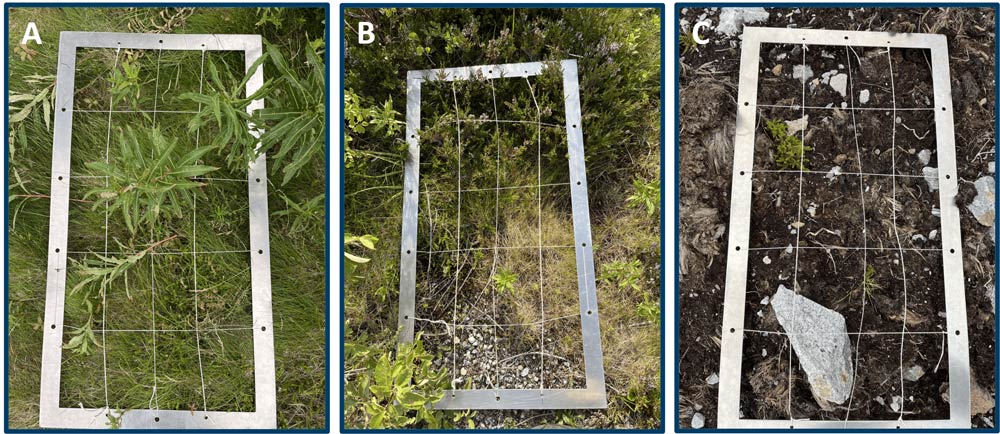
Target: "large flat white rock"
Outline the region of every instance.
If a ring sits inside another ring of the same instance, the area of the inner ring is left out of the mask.
[[[847,332],[845,319],[842,315],[792,291],[781,285],[770,301],[779,322],[789,337],[793,349],[802,368],[806,373],[814,396],[823,407],[828,403],[842,404],[849,399],[854,379],[850,339]]]

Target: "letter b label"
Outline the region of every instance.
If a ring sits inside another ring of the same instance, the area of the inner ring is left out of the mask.
[[[375,36],[373,30],[373,25],[369,22],[359,22],[358,27],[358,44],[370,44],[374,42]]]

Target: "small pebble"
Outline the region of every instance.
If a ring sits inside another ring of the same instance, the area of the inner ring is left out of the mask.
[[[704,427],[705,421],[705,417],[700,413],[696,413],[692,416],[691,423],[691,427],[695,429],[700,429]]]
[[[712,373],[711,375],[706,378],[706,380],[707,384],[711,385],[715,385],[719,383],[719,378],[717,374],[716,373]]]

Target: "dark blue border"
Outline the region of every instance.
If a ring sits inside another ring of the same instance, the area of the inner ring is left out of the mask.
[[[665,62],[665,6],[660,3],[597,3],[593,4],[571,3],[534,3],[530,4],[506,3],[473,4],[469,3],[342,3],[340,7],[340,29],[341,33],[340,108],[341,120],[344,116],[344,79],[345,69],[343,65],[345,51],[344,22],[345,10],[351,8],[405,7],[410,8],[469,8],[482,9],[515,8],[647,8],[659,10],[661,23],[660,80],[660,130],[661,164],[660,185],[664,184],[663,166],[665,161],[665,113],[662,108],[665,100],[666,79]],[[665,433],[665,335],[665,299],[664,272],[665,268],[663,256],[664,240],[663,218],[664,212],[661,205],[660,246],[661,257],[660,290],[661,323],[660,364],[660,427],[653,429],[465,429],[453,429],[446,432],[494,432],[505,433],[526,431],[544,433],[602,432],[641,433]],[[342,380],[340,393],[341,415],[340,426],[343,433],[358,433],[379,432],[394,433],[417,432],[434,432],[426,429],[387,429],[383,430],[345,429],[344,396],[344,384]],[[341,241],[344,234],[344,179],[343,168],[344,150],[341,145],[340,201],[341,231]],[[344,277],[341,273],[340,290],[340,319],[342,329],[344,325]],[[344,334],[341,329],[341,373],[345,368],[343,354]],[[340,270],[343,270],[344,245],[340,243]],[[344,124],[340,121],[340,138],[342,144],[344,139]],[[661,187],[660,201],[664,203],[665,195]]]
[[[995,38],[994,79],[1000,76],[1000,67],[996,60],[1000,53],[1000,47],[997,43],[1000,33],[997,23],[998,3],[817,3],[813,4],[793,3],[676,3],[675,8],[675,26],[674,41],[680,41],[680,10],[686,8],[737,7],[796,8],[806,7],[820,9],[851,8],[904,8],[908,7],[925,8],[937,7],[956,8],[991,8],[994,13]],[[700,432],[812,432],[952,432],[968,433],[972,432],[995,433],[1000,432],[1000,426],[994,417],[995,429],[851,429],[845,430],[833,429],[702,429],[682,428],[679,411],[680,387],[680,354],[679,350],[680,302],[680,278],[679,261],[675,260],[674,268],[675,276],[675,340],[675,386],[674,431],[687,433]],[[680,229],[679,225],[680,187],[679,179],[680,169],[679,161],[680,149],[679,93],[680,87],[678,74],[675,81],[675,95],[674,106],[677,117],[675,124],[675,243],[674,247],[675,259],[680,257],[679,245]],[[995,369],[994,374],[994,390],[1000,390],[1000,378],[996,377],[1000,369],[1000,347],[994,344]],[[996,87],[994,98],[995,131],[1000,131],[1000,108],[996,105],[1000,95],[1000,87]],[[674,68],[677,74],[680,70],[680,57],[675,48]],[[995,332],[1000,332],[1000,319],[995,315],[994,322]],[[994,274],[1000,273],[1000,264],[995,259]],[[995,399],[995,411],[1000,408],[1000,394]],[[1000,216],[995,216],[994,228],[1000,225]],[[995,258],[1000,256],[1000,246],[995,246]],[[995,285],[995,293],[1000,295],[1000,285]],[[995,154],[994,163],[1000,162],[1000,156]],[[1000,198],[995,198],[995,206],[1000,206]],[[994,181],[999,176],[995,172]]]
[[[5,3],[4,8],[4,27],[5,45],[9,40],[9,14],[11,8],[73,8],[136,7],[143,8],[166,7],[230,8],[265,7],[324,9],[326,22],[325,31],[326,49],[324,55],[326,66],[326,76],[325,103],[329,108],[330,98],[330,55],[329,44],[331,37],[331,9],[329,3],[321,3]],[[325,426],[320,429],[286,429],[264,430],[230,429],[209,430],[213,432],[281,432],[304,433],[330,433],[330,327],[327,321],[330,317],[330,219],[329,215],[330,201],[330,114],[327,110],[325,120],[327,127],[325,133],[326,192],[325,205],[326,218],[325,227],[325,316],[325,338],[326,382],[324,386]],[[60,430],[40,428],[10,428],[9,423],[9,380],[9,338],[5,341],[4,422],[4,431],[10,433],[32,433],[41,431],[76,432],[85,433],[106,431],[121,432],[168,432],[171,430],[130,429],[110,430]],[[9,193],[9,146],[5,145],[3,150],[4,160],[4,205],[5,215],[9,217],[8,197]],[[4,104],[9,112],[9,95],[8,90],[10,52],[3,61],[8,74],[4,79]],[[9,260],[5,260],[4,267],[5,284],[4,289],[5,312],[9,307]],[[5,240],[4,257],[9,259],[9,226],[5,221],[4,228]],[[9,133],[8,117],[4,117],[3,126],[5,141]],[[9,311],[4,317],[5,333],[9,330]],[[197,432],[200,430],[184,430],[188,432]]]

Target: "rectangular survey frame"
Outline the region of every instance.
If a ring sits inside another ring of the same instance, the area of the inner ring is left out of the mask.
[[[947,41],[944,35],[929,34],[745,27],[742,41],[733,167],[726,284],[722,330],[718,411],[718,428],[784,429],[793,428],[970,428],[970,378],[966,312],[959,210],[954,201],[958,192],[950,79]],[[940,212],[945,302],[946,307],[950,418],[937,420],[810,420],[776,420],[744,419],[740,417],[740,392],[742,372],[743,338],[748,263],[753,169],[760,47],[762,43],[813,45],[928,49],[931,56],[940,194]]]
[[[562,71],[568,145],[574,235],[586,382],[585,389],[502,389],[446,390],[443,399],[434,406],[438,409],[547,409],[606,408],[607,404],[596,292],[583,139],[577,64],[575,60],[563,60],[558,64]],[[528,77],[539,75],[547,68],[555,67],[555,63],[532,62],[522,63],[408,71],[407,85],[406,138],[409,152],[405,161],[400,272],[400,292],[398,322],[401,342],[412,342],[414,338],[419,181],[420,146],[419,142],[420,120],[421,84],[425,81],[455,81],[478,77],[489,79]]]
[[[245,70],[262,56],[262,38],[258,35],[191,34],[145,34],[89,32],[60,32],[53,145],[45,320],[40,391],[39,425],[48,428],[92,428],[105,429],[111,426],[112,418],[118,419],[119,428],[151,429],[276,428],[276,399],[268,225],[266,155],[261,155],[248,166],[249,231],[251,263],[255,412],[233,412],[144,409],[66,408],[59,406],[64,306],[66,290],[67,251],[71,156],[76,59],[77,48],[135,49],[141,50],[233,51],[245,53]],[[264,85],[263,68],[257,68],[246,84],[245,93],[251,95]],[[248,113],[263,108],[263,100],[257,99],[247,107]],[[251,130],[251,134],[258,137],[259,131]]]

